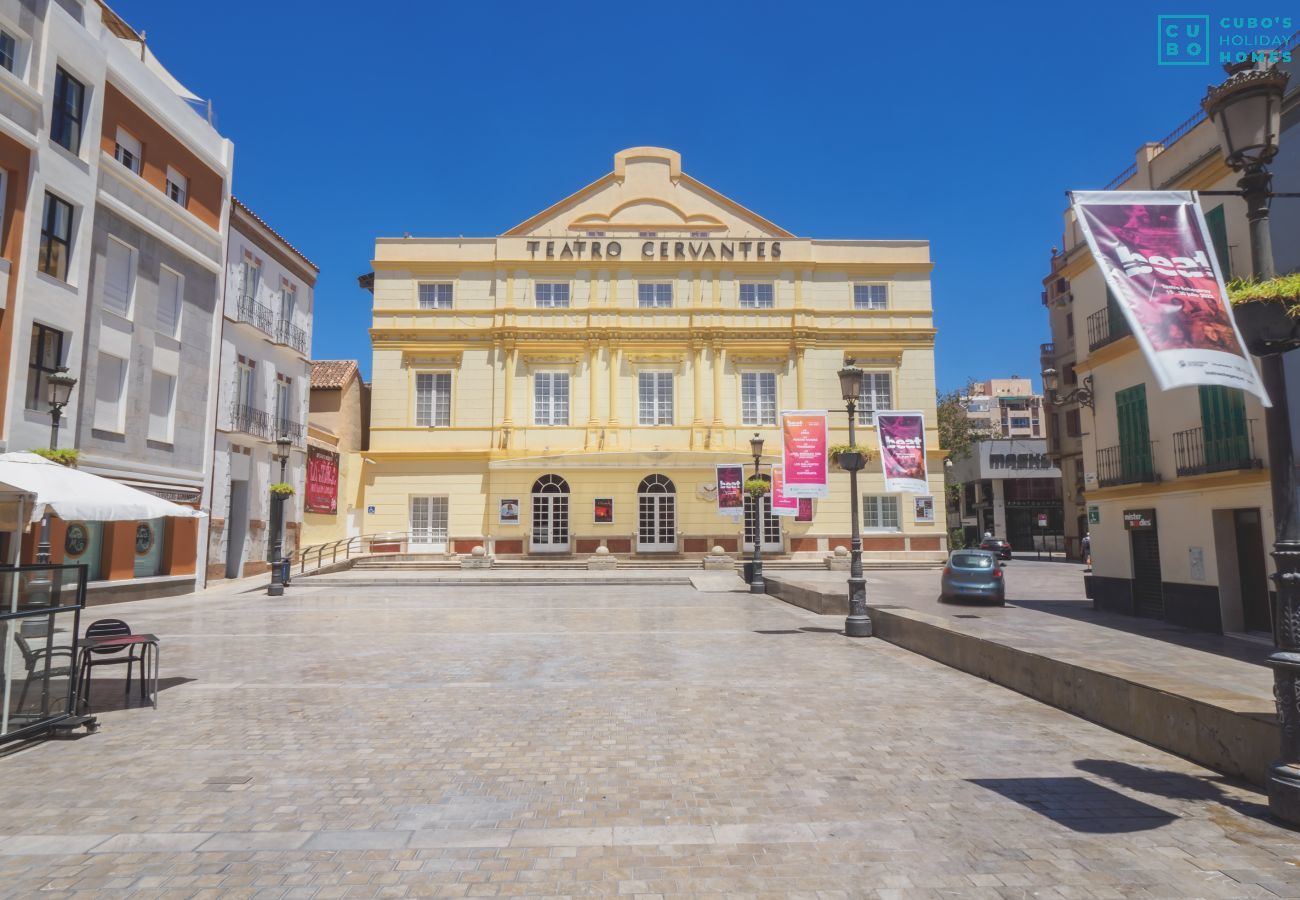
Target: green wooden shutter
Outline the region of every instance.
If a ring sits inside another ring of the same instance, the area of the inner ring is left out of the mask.
[[[1131,330],[1128,321],[1118,303],[1111,289],[1107,286],[1107,313],[1109,336],[1114,339],[1131,334]]]
[[[1231,262],[1228,243],[1225,215],[1223,205],[1221,204],[1213,209],[1205,212],[1205,219],[1211,236],[1213,247],[1225,282],[1231,279]]]
[[[1217,386],[1200,386],[1199,395],[1206,467],[1223,468],[1243,464],[1250,456],[1244,397],[1240,390]]]
[[[1149,480],[1152,474],[1152,465],[1145,388],[1144,384],[1116,392],[1115,399],[1119,430],[1121,476],[1127,482]]]

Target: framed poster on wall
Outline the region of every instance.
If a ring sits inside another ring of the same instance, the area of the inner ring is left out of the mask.
[[[922,495],[914,497],[914,518],[917,523],[933,523],[935,520],[934,507],[934,498],[930,495]]]
[[[612,498],[598,498],[593,501],[593,520],[595,524],[613,524],[614,519],[613,514],[613,502]]]
[[[519,500],[516,498],[500,499],[500,504],[499,523],[505,525],[519,525],[520,507]]]

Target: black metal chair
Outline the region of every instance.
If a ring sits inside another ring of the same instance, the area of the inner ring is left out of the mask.
[[[23,656],[26,672],[24,682],[15,711],[20,712],[24,707],[27,694],[33,680],[43,681],[46,677],[45,664],[48,656],[50,665],[48,675],[49,679],[71,677],[74,669],[73,651],[70,646],[57,646],[32,648],[27,639],[20,634],[16,634],[15,639]],[[43,688],[48,692],[48,684]]]
[[[131,684],[131,665],[138,664],[140,668],[140,682],[143,688],[145,684],[145,665],[143,645],[140,645],[141,653],[137,657],[136,646],[99,648],[87,647],[83,653],[81,665],[81,702],[86,708],[90,707],[90,686],[93,667],[124,664],[128,667],[124,693],[129,696]],[[86,630],[86,638],[99,637],[130,636],[132,632],[128,624],[120,619],[102,619],[91,623]]]

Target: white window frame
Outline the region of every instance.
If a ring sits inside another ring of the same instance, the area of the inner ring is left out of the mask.
[[[157,317],[156,330],[163,335],[178,340],[181,332],[184,303],[184,294],[185,278],[184,274],[165,265],[160,265],[160,273],[158,283],[158,295],[159,299],[158,312],[162,309],[162,293],[163,271],[176,277],[176,294],[174,326],[170,332],[164,329],[161,316]]]
[[[638,283],[638,308],[646,309],[665,308],[672,308],[674,304],[674,287],[672,281],[649,281]],[[662,302],[664,298],[657,296],[659,289],[667,289],[667,295],[666,302]],[[650,289],[648,293],[648,297],[646,289]]]
[[[119,163],[137,175],[141,175],[143,152],[143,146],[140,140],[119,125],[116,130],[114,157]]]
[[[100,291],[100,303],[103,308],[116,315],[129,320],[133,320],[135,294],[137,282],[138,250],[127,242],[109,234],[106,238],[104,259],[105,265]],[[124,309],[109,304],[109,289],[110,250],[114,246],[125,249],[127,253],[127,283]]]
[[[147,434],[148,439],[155,442],[170,444],[174,443],[175,421],[175,410],[177,390],[177,377],[154,369],[151,376],[149,410]],[[155,398],[155,390],[160,383],[160,379],[168,379],[168,387],[167,406],[162,435],[156,434],[154,429],[156,413],[154,404]]]
[[[675,372],[660,370],[642,370],[637,373],[637,382],[638,424],[642,426],[670,426],[674,424]],[[664,390],[666,384],[666,397]]]
[[[743,281],[738,284],[737,293],[738,307],[746,309],[766,309],[775,308],[776,291],[774,282],[768,281]],[[764,303],[759,296],[762,288],[766,288],[771,294],[770,302]],[[747,288],[753,288],[753,302],[746,302],[744,295]]]
[[[864,371],[857,406],[858,425],[875,426],[875,411],[894,409],[894,388],[892,372],[886,371],[869,371]],[[883,382],[886,389],[886,396],[881,403],[879,385]]]
[[[258,290],[261,278],[261,265],[252,259],[246,258],[242,262],[243,268],[240,287],[240,300],[246,299],[256,302]]]
[[[417,427],[450,427],[453,385],[452,373],[448,371],[428,370],[413,373],[413,421]],[[429,397],[427,413],[421,409],[421,387],[422,379],[429,379]],[[445,384],[446,402],[442,407],[439,403],[440,386]]]
[[[853,305],[854,310],[884,310],[889,308],[889,297],[890,293],[888,283],[882,282],[856,282],[852,285]],[[858,292],[860,288],[866,289],[868,296],[864,302],[859,299]],[[870,296],[877,287],[883,293],[883,297],[877,298]]]
[[[235,384],[236,406],[244,407],[250,410],[258,409],[257,402],[257,371],[255,367],[247,362],[237,362]]]
[[[536,308],[571,308],[572,292],[570,282],[550,282],[542,281],[534,283],[534,304]],[[557,289],[562,289],[563,295],[563,302],[557,302],[553,295]],[[542,293],[546,293],[547,297],[544,302]]]
[[[92,418],[92,426],[94,430],[117,434],[125,434],[125,422],[126,392],[129,381],[130,360],[100,351],[96,361],[96,383],[95,406]],[[102,380],[102,363],[105,358],[117,359],[120,365],[117,388],[115,421],[109,421],[100,417]]]
[[[779,407],[779,374],[769,369],[740,372],[739,394],[740,398],[740,421],[743,426],[775,426],[777,422],[777,411]],[[766,415],[760,389],[765,380],[764,376],[770,376],[772,383],[772,395],[770,416]],[[747,379],[752,379],[754,386],[754,400],[752,404],[752,415],[747,409],[745,384]]]
[[[569,371],[539,371],[533,373],[533,425],[543,427],[565,427],[570,424],[572,376]],[[560,401],[562,385],[563,402]]]
[[[166,179],[165,192],[168,198],[183,208],[188,208],[188,177],[169,165],[166,172]]]
[[[451,281],[423,281],[417,283],[417,304],[419,309],[452,309],[454,304],[454,287]],[[424,288],[430,288],[433,296],[426,298]],[[445,287],[446,298],[441,296]]]
[[[863,532],[897,533],[902,531],[902,506],[899,494],[864,494],[862,498],[863,503],[862,510]],[[885,524],[892,518],[893,524]]]

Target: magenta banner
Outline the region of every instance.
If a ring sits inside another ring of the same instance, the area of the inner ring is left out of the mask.
[[[783,444],[782,462],[785,479],[785,493],[791,497],[828,497],[827,468],[827,411],[794,410],[781,412]]]
[[[741,516],[744,510],[743,486],[744,476],[743,466],[739,465],[724,464],[716,466],[717,494],[718,511],[724,515]]]
[[[1270,404],[1235,323],[1211,238],[1194,192],[1114,192],[1073,192],[1071,198],[1077,221],[1120,311],[1141,348],[1161,390],[1194,385],[1218,385],[1246,390]],[[1108,321],[1109,334],[1114,336],[1124,323]]]
[[[772,488],[771,511],[773,515],[781,516],[785,515],[794,516],[798,513],[800,498],[791,496],[785,491],[784,466],[774,465],[772,469]]]
[[[880,452],[886,492],[930,493],[927,474],[924,422],[923,413],[916,411],[876,411],[875,417],[880,443]]]

